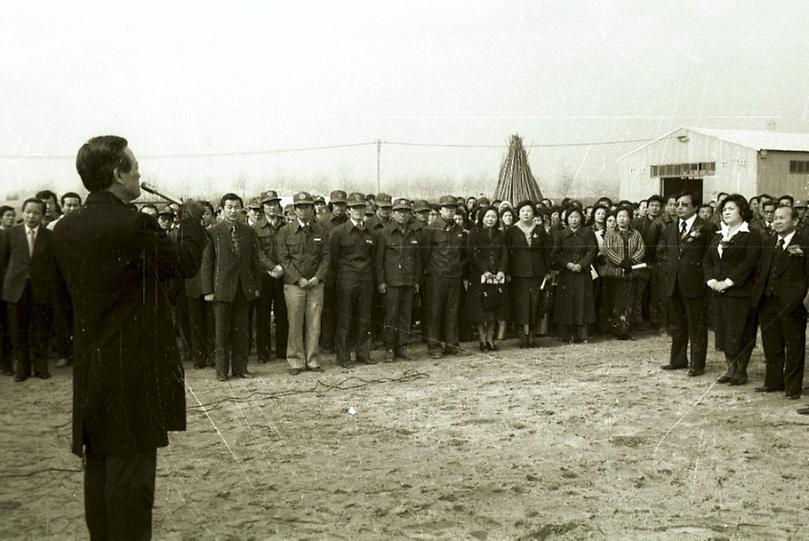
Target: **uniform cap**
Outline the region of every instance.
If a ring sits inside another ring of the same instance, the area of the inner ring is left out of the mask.
[[[363,194],[356,192],[352,192],[348,197],[346,201],[344,198],[344,202],[346,202],[348,207],[363,206],[367,206],[367,202]]]
[[[425,211],[430,211],[431,209],[429,203],[425,200],[421,199],[415,201],[413,207],[413,211],[417,213]]]
[[[346,203],[347,199],[346,192],[342,190],[335,190],[330,193],[330,203]]]
[[[456,207],[456,201],[454,197],[450,195],[445,195],[440,198],[438,203],[439,207]]]
[[[293,205],[314,205],[314,200],[310,194],[306,192],[297,192],[293,197]]]
[[[404,198],[397,198],[393,203],[393,210],[411,210],[412,205],[408,199]]]
[[[275,201],[280,201],[281,199],[276,191],[272,190],[268,190],[263,192],[262,192],[260,200],[261,204]]]
[[[379,193],[376,197],[376,206],[387,208],[392,206],[392,198],[389,194],[385,193]]]

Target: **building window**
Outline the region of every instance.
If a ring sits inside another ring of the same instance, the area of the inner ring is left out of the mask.
[[[790,160],[790,174],[809,174],[809,161],[805,160]]]
[[[695,162],[693,163],[665,164],[650,165],[650,177],[669,177],[698,178],[715,175],[716,169],[716,162]],[[809,164],[805,172],[809,173]]]

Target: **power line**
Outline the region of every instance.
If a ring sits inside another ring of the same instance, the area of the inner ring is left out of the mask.
[[[508,145],[478,144],[462,144],[375,140],[363,142],[318,146],[241,151],[202,153],[152,154],[145,154],[138,157],[153,159],[182,159],[251,156],[330,150],[371,146],[377,146],[377,152],[384,145],[436,148],[472,148],[505,149]],[[642,139],[633,139],[581,142],[555,143],[537,143],[524,145],[528,148],[586,147],[650,142],[655,138],[644,138]],[[60,155],[28,154],[26,155],[0,155],[0,159],[7,160],[41,159],[46,160],[73,160],[76,156]]]

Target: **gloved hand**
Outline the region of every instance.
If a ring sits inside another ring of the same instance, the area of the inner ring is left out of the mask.
[[[627,258],[625,258],[621,263],[621,268],[625,270],[627,272],[631,272],[632,270],[632,266],[633,264],[631,259]]]

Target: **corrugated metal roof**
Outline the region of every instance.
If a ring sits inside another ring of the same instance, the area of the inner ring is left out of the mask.
[[[772,131],[738,130],[726,129],[715,129],[688,127],[682,127],[671,131],[619,157],[619,161],[663,139],[670,137],[675,133],[683,129],[707,136],[713,137],[755,150],[761,150],[809,152],[809,133],[791,133]]]
[[[773,131],[734,130],[720,129],[687,128],[697,133],[718,138],[742,146],[757,150],[794,151],[809,152],[809,133],[789,133]]]

